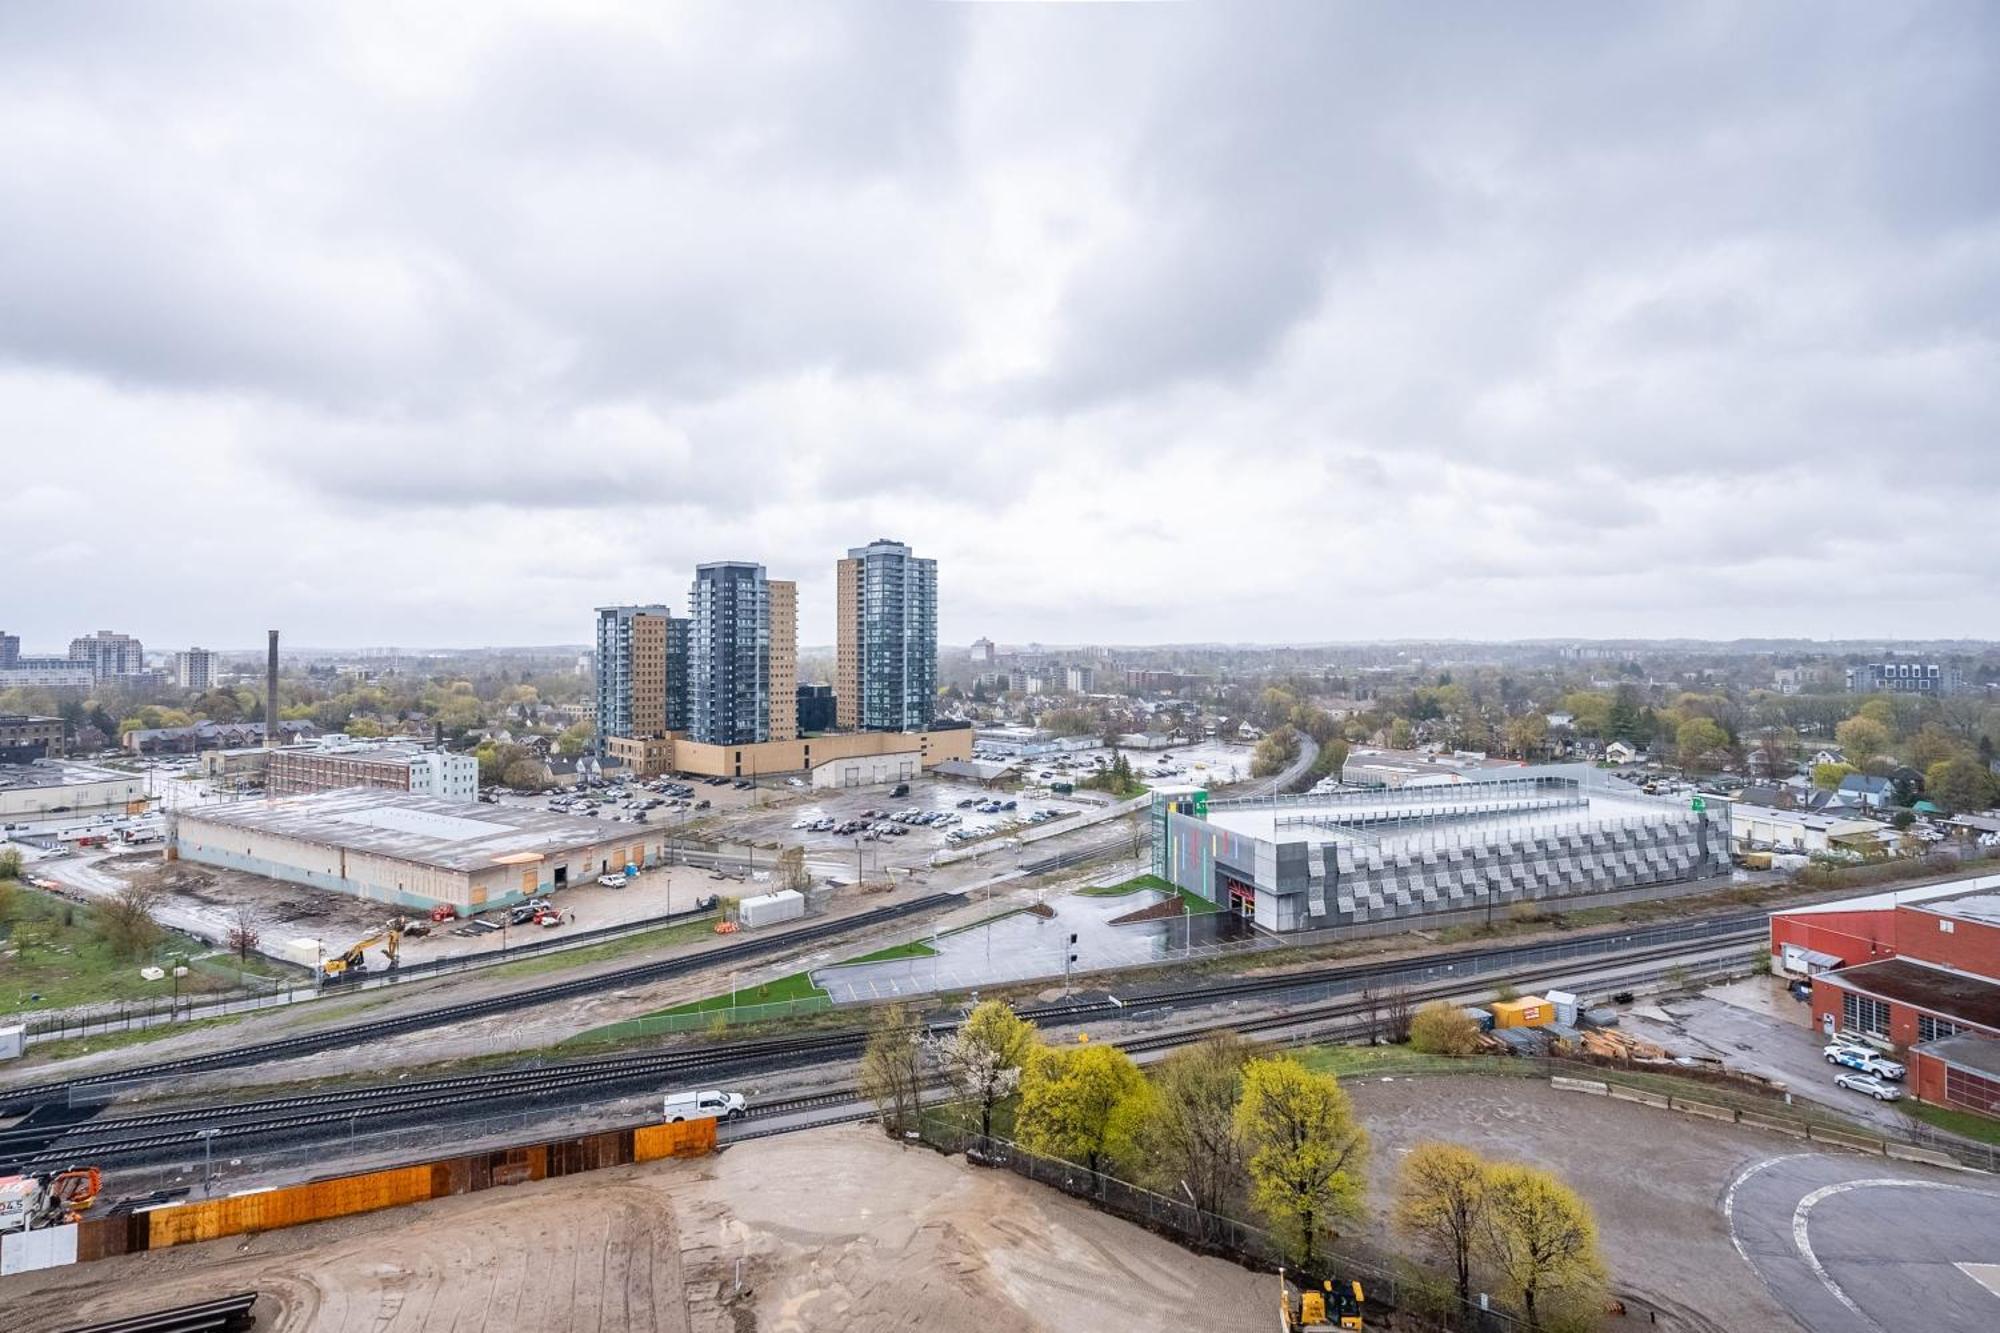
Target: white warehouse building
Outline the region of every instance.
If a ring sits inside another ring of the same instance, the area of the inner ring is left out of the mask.
[[[352,788],[303,796],[196,808],[177,815],[169,838],[168,858],[220,866],[426,912],[439,902],[475,912],[587,882],[600,875],[662,863],[666,835],[639,825],[614,824],[520,808],[464,803],[382,789]]]

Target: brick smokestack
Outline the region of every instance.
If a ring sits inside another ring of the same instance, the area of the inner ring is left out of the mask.
[[[278,730],[279,630],[273,629],[268,631],[267,670],[267,692],[265,704],[265,747],[270,748],[276,746]]]

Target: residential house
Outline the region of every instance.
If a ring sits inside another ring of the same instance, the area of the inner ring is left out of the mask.
[[[1860,773],[1853,773],[1844,777],[1836,791],[1837,798],[1846,806],[1859,809],[1880,810],[1893,804],[1893,790],[1889,779]]]

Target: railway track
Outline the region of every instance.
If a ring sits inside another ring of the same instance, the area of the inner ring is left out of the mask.
[[[183,1152],[212,1131],[217,1145],[262,1141],[307,1142],[352,1134],[361,1123],[448,1119],[470,1106],[563,1099],[575,1103],[630,1088],[656,1089],[667,1080],[769,1071],[857,1058],[866,1042],[866,1031],[850,1030],[804,1036],[630,1054],[463,1076],[390,1084],[0,1132],[0,1163],[31,1171],[83,1161],[141,1160]],[[1465,991],[1483,977],[1502,972],[1520,982],[1577,972],[1584,959],[1542,956],[1547,946],[1521,946],[1511,952],[1516,966],[1473,969],[1441,961],[1403,960],[1400,972],[1378,964],[1172,990],[1154,996],[1027,1008],[1020,1015],[1040,1025],[1131,1016],[1133,1012],[1330,986],[1360,991],[1385,978],[1396,980],[1413,1001]],[[1120,1043],[1131,1050],[1164,1048],[1220,1030],[1267,1031],[1354,1015],[1373,1002],[1357,998]],[[1655,941],[1598,953],[1586,965],[1627,966],[1729,948],[1749,936],[1735,928],[1693,940]],[[1489,962],[1503,961],[1509,950],[1484,950],[1478,956]],[[943,1021],[932,1030],[947,1031],[955,1024]]]
[[[38,1085],[0,1089],[0,1111],[12,1111],[67,1097],[72,1090],[107,1084],[142,1081],[279,1060],[543,1004],[626,986],[654,982],[792,949],[927,912],[964,905],[962,896],[944,892],[779,934],[749,937],[714,949],[538,987],[352,1025]]]

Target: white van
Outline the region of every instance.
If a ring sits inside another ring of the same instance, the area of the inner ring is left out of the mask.
[[[733,1121],[745,1115],[746,1102],[743,1094],[716,1090],[705,1090],[700,1092],[672,1093],[665,1095],[663,1110],[664,1118],[669,1124],[697,1118],[718,1118]]]

